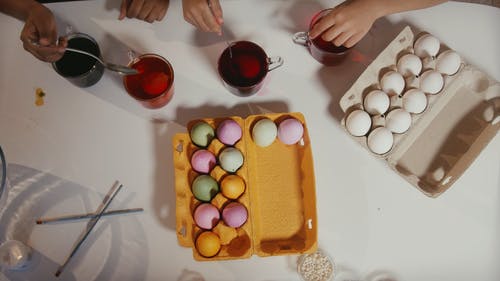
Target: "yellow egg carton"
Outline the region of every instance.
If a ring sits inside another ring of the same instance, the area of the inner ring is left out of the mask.
[[[238,116],[193,120],[189,122],[187,128],[189,132],[194,124],[200,121],[204,121],[216,129],[221,122],[227,119],[234,119],[242,129],[242,138],[233,146],[241,151],[244,157],[243,165],[236,171],[237,175],[244,179],[246,186],[245,192],[236,200],[248,209],[248,221],[239,228],[235,228],[225,225],[221,217],[220,221],[211,231],[219,236],[221,243],[221,249],[215,256],[207,258],[198,253],[195,244],[196,238],[204,231],[195,224],[193,214],[197,206],[202,203],[195,198],[191,190],[191,184],[199,174],[191,168],[190,160],[194,152],[200,149],[207,149],[217,156],[226,146],[215,137],[207,148],[201,148],[192,143],[189,133],[177,134],[173,137],[173,155],[175,171],[176,211],[176,226],[178,242],[182,246],[192,248],[194,260],[203,261],[223,260],[247,258],[254,254],[265,256],[310,253],[317,249],[317,222],[315,192],[315,181],[311,145],[304,116],[300,113],[273,113],[269,114],[253,115],[244,119]],[[277,138],[272,144],[266,147],[259,147],[252,141],[252,130],[255,123],[263,118],[271,119],[277,126],[281,121],[291,117],[301,122],[304,128],[303,138],[295,145],[286,145]],[[209,174],[220,184],[223,177],[230,174],[224,170],[218,164]],[[219,192],[210,202],[220,210],[231,200],[225,197]]]

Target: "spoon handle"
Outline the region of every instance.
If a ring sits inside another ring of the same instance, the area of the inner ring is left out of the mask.
[[[87,55],[94,58],[95,59],[101,63],[101,64],[106,65],[100,58],[91,53],[77,49],[69,48],[67,46],[66,51],[70,51],[82,54]]]

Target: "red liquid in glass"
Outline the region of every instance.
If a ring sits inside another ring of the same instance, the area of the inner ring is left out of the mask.
[[[247,87],[252,86],[260,82],[267,75],[267,56],[263,50],[259,46],[247,41],[235,42],[231,47],[231,53],[228,47],[222,54],[219,60],[218,70],[224,80],[231,85],[238,87]]]
[[[169,66],[162,60],[156,57],[143,57],[131,65],[131,67],[138,70],[140,74],[124,76],[124,83],[130,94],[140,99],[150,99],[159,96],[168,89],[172,80],[172,75]]]

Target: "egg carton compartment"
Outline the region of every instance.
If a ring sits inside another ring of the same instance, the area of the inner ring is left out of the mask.
[[[387,114],[393,109],[402,107],[402,98],[396,95],[391,96],[389,109],[385,114],[371,116],[371,126],[365,135],[356,137],[351,135],[354,140],[364,147],[373,155],[385,160],[392,169],[429,197],[437,197],[451,186],[468,167],[487,144],[496,134],[499,128],[500,86],[498,82],[462,59],[459,69],[454,75],[443,75],[444,87],[437,94],[426,94],[427,106],[421,114],[411,114],[411,124],[408,130],[402,134],[392,133],[394,141],[390,150],[382,154],[372,153],[367,144],[367,135],[376,128],[386,126]],[[377,57],[367,68],[340,100],[340,105],[345,114],[341,122],[347,133],[346,120],[350,113],[358,109],[364,110],[363,99],[372,89],[380,89],[380,79],[388,71],[395,70],[398,59],[403,55],[414,52],[413,45],[416,39],[427,33],[414,34],[410,27],[405,27],[402,31]],[[403,93],[411,89],[419,88],[420,77],[405,77],[405,86]],[[422,59],[422,73],[436,68],[436,59],[432,57]],[[438,56],[450,48],[441,41]]]
[[[209,202],[220,210],[221,215],[224,206],[230,202],[236,201],[244,205],[248,212],[248,220],[239,228],[228,227],[221,219],[211,231],[219,236],[221,243],[221,250],[214,257],[204,257],[196,250],[196,238],[205,231],[196,225],[193,215],[197,206],[203,203],[195,198],[191,190],[192,182],[201,174],[193,170],[190,161],[194,152],[201,149],[207,149],[217,156],[226,146],[216,138],[205,148],[199,147],[192,143],[189,133],[175,135],[173,139],[173,153],[175,172],[177,236],[180,246],[192,247],[194,260],[205,261],[247,258],[254,254],[261,256],[308,253],[314,251],[317,246],[317,239],[314,174],[312,163],[312,153],[304,117],[299,113],[281,113],[248,116],[245,120],[236,116],[229,117],[200,119],[216,129],[221,122],[227,119],[233,119],[239,124],[243,132],[242,137],[234,146],[242,152],[244,159],[243,164],[235,173],[244,180],[246,187],[244,193],[236,199],[228,199],[220,192]],[[268,147],[259,147],[252,140],[252,130],[254,123],[262,118],[267,118],[277,123],[289,117],[299,120],[303,124],[304,132],[300,142],[293,145],[286,145],[277,139]],[[230,174],[217,164],[209,174],[220,184],[223,178]],[[200,120],[194,120],[188,123],[188,131]]]

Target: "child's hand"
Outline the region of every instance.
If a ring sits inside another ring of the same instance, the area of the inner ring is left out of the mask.
[[[336,7],[316,23],[309,33],[309,36],[313,39],[321,34],[323,40],[328,41],[332,41],[337,46],[351,47],[361,40],[371,27],[373,23],[378,17],[378,13],[376,5],[376,1],[371,1],[355,0],[353,1],[348,1]]]
[[[169,4],[169,0],[122,0],[120,11],[119,20],[126,18],[124,17],[132,18],[136,18],[151,23],[155,21],[161,21],[165,17]]]
[[[183,0],[183,11],[184,19],[191,24],[196,27],[206,32],[215,32],[221,35],[221,27],[223,23],[223,16],[222,9],[220,5],[219,0]]]
[[[60,38],[58,41],[55,19],[51,11],[41,4],[37,3],[31,7],[25,21],[25,24],[20,36],[24,49],[32,54],[37,58],[43,61],[52,62],[59,60],[63,56],[68,41],[64,38]]]

